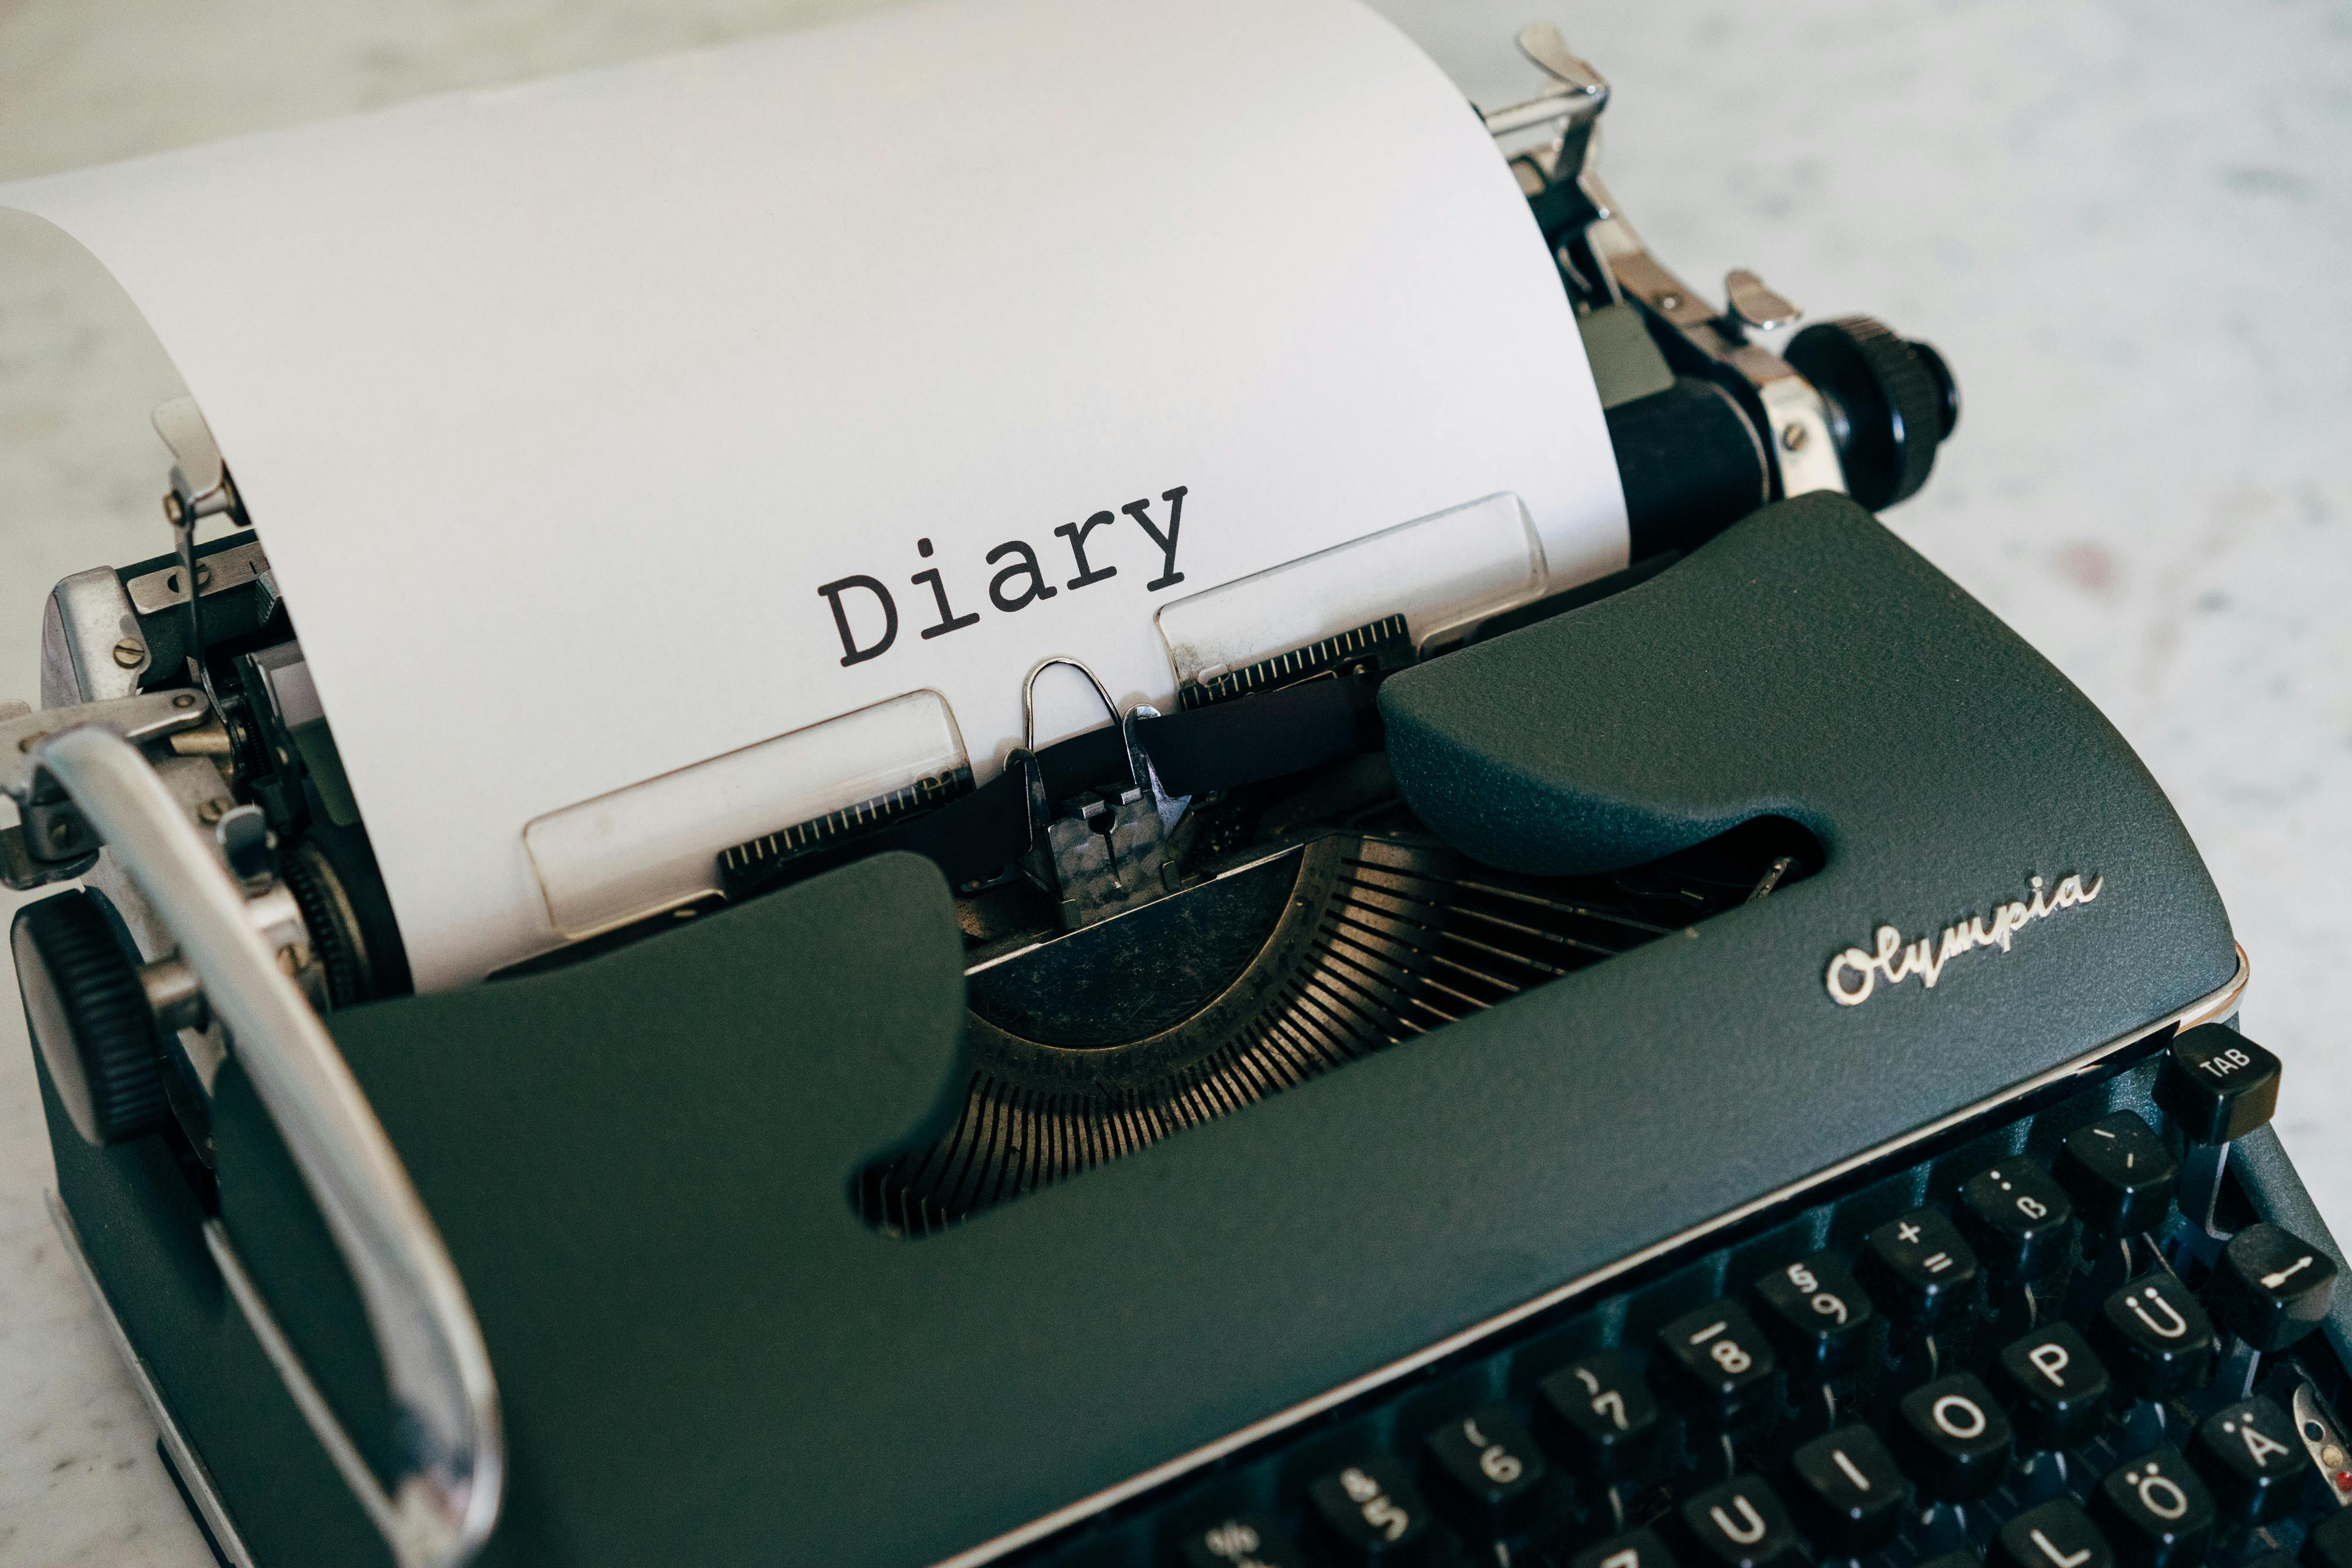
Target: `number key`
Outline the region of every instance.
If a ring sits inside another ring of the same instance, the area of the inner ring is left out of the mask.
[[[1407,1559],[1418,1549],[1429,1529],[1428,1508],[1400,1467],[1385,1456],[1372,1456],[1315,1480],[1307,1489],[1313,1510],[1332,1538],[1351,1561],[1396,1562]]]
[[[1968,1301],[1978,1277],[1977,1257],[1949,1219],[1938,1210],[1922,1207],[1879,1226],[1866,1237],[1862,1258],[1874,1295],[1896,1317],[1931,1331],[1958,1304]]]
[[[2038,1280],[2065,1258],[2073,1229],[2074,1205],[2064,1190],[2040,1166],[2021,1157],[2001,1162],[1968,1181],[1960,1189],[1959,1216],[1964,1231],[1989,1268],[2017,1280]]]
[[[1489,1536],[1509,1535],[1527,1525],[1540,1504],[1549,1466],[1516,1416],[1505,1406],[1490,1405],[1437,1427],[1424,1441],[1433,1487],[1440,1488],[1465,1519],[1475,1521]]]
[[[1290,1537],[1278,1523],[1259,1513],[1245,1511],[1219,1517],[1176,1538],[1177,1556],[1185,1568],[1303,1568],[1304,1561]]]
[[[1699,1413],[1727,1424],[1763,1407],[1777,1394],[1774,1380],[1778,1363],[1768,1342],[1746,1311],[1730,1300],[1722,1300],[1675,1320],[1659,1332],[1664,1364],[1677,1390]]]
[[[2143,1568],[2175,1568],[2200,1562],[2218,1518],[2210,1494],[2176,1449],[2162,1447],[2111,1472],[2094,1495],[2094,1501],[2119,1542],[2124,1556]]]
[[[2200,1426],[2192,1455],[2223,1510],[2242,1523],[2259,1524],[2278,1517],[2293,1506],[2299,1487],[2312,1465],[2287,1414],[2270,1399],[2257,1397],[2221,1408]]]
[[[1790,1353],[1792,1363],[1829,1375],[1848,1366],[1869,1334],[1875,1315],[1867,1295],[1839,1259],[1825,1251],[1769,1272],[1756,1282],[1755,1292],[1766,1310],[1766,1322]]]
[[[1584,1358],[1545,1379],[1539,1386],[1538,1422],[1576,1471],[1601,1481],[1644,1482],[1652,1477],[1662,1424],[1658,1406],[1649,1388],[1626,1357],[1613,1351]]]

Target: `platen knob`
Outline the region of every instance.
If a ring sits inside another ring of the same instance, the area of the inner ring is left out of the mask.
[[[1784,349],[1784,358],[1822,394],[1851,495],[1874,511],[1897,503],[1917,492],[1929,475],[1937,444],[1956,428],[1959,409],[1958,390],[1945,362],[1930,344],[1905,339],[1874,318],[1853,316],[1815,325],[1797,333]]]
[[[112,913],[87,890],[68,891],[21,908],[12,925],[12,946],[29,1031],[70,1120],[85,1140],[99,1146],[127,1141],[156,1130],[168,1115],[154,1022],[125,937]]]

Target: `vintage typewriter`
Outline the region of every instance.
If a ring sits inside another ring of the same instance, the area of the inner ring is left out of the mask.
[[[22,911],[12,940],[58,1166],[54,1216],[157,1421],[160,1451],[224,1563],[609,1564],[780,1563],[1202,1568],[1546,1563],[1562,1567],[2352,1568],[2343,1259],[2269,1129],[2280,1064],[2232,1026],[2248,969],[2195,847],[2131,750],[2063,677],[1870,515],[1917,491],[1959,412],[1954,380],[1932,349],[1857,317],[1767,341],[1796,310],[1745,272],[1718,308],[1651,256],[1595,174],[1604,80],[1542,26],[1521,35],[1545,89],[1490,113],[1576,308],[1633,521],[1630,570],[1428,634],[1404,608],[1189,679],[1178,705],[1020,752],[995,780],[929,776],[728,848],[693,898],[467,987],[412,995],[399,930],[267,555],[201,417],[171,407],[173,552],[60,582],[43,622],[43,706],[5,722],[10,885],[82,881]]]

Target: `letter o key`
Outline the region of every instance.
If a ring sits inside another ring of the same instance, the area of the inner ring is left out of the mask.
[[[1931,1410],[1931,1416],[1937,1427],[1955,1439],[1969,1440],[1984,1435],[1988,1425],[1986,1415],[1976,1402],[1960,1394],[1948,1394],[1936,1400]]]
[[[1973,1373],[1957,1373],[1912,1391],[1900,1401],[1901,1436],[1913,1451],[1906,1467],[1927,1499],[1958,1503],[1970,1501],[1998,1485],[2010,1461],[2013,1436],[2006,1415],[1994,1401],[1992,1394]]]

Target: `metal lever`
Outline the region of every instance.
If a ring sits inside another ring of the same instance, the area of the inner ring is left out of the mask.
[[[1801,310],[1762,282],[1753,270],[1737,268],[1726,275],[1726,294],[1730,314],[1746,328],[1769,331],[1791,324],[1801,316]]]
[[[462,1568],[486,1542],[499,1514],[505,1457],[499,1400],[482,1333],[444,1243],[347,1065],[294,981],[280,972],[225,868],[133,743],[110,729],[89,722],[37,738],[27,749],[36,770],[59,786],[173,934],[277,1127],[357,1285],[387,1375],[401,1454],[388,1491],[334,1415],[246,1271],[219,1220],[205,1223],[205,1239],[237,1303],[309,1424],[404,1568]]]
[[[56,786],[41,780],[37,748],[45,737],[79,726],[99,726],[134,742],[153,742],[202,724],[212,715],[205,699],[194,691],[180,690],[148,693],[67,708],[21,711],[0,721],[0,789],[18,805],[20,825],[0,831],[0,880],[16,889],[27,889],[81,874],[95,858],[97,844],[71,800],[61,797]]]
[[[1522,26],[1515,40],[1524,58],[1553,78],[1558,86],[1529,100],[1481,114],[1489,134],[1498,137],[1564,121],[1581,125],[1596,117],[1605,106],[1610,89],[1608,82],[1588,63],[1570,51],[1556,26],[1539,22]]]
[[[1641,308],[1654,333],[1676,351],[1668,356],[1697,366],[1738,400],[1753,425],[1772,436],[1769,454],[1777,497],[1848,488],[1825,404],[1816,388],[1780,356],[1748,339],[1748,331],[1787,325],[1798,317],[1795,307],[1744,268],[1727,278],[1728,310],[1710,306],[1654,258],[1604,185],[1597,165],[1597,121],[1611,95],[1607,80],[1572,51],[1550,24],[1534,23],[1519,30],[1519,51],[1558,85],[1529,101],[1482,115],[1488,131],[1497,137],[1554,122],[1559,126],[1557,141],[1510,156],[1524,194],[1551,209],[1543,221],[1580,313],[1631,300]]]
[[[151,421],[174,458],[170,476],[171,489],[163,498],[163,510],[174,532],[175,545],[185,585],[190,657],[208,699],[213,695],[203,658],[205,645],[201,632],[199,565],[194,555],[194,531],[202,518],[226,513],[241,525],[246,521],[242,502],[206,422],[194,398],[183,396],[157,405]]]

